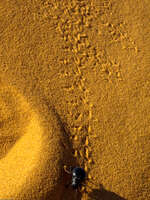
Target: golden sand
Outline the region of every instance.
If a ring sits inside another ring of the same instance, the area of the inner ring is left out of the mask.
[[[150,200],[150,83],[150,39],[149,35],[150,29],[150,5],[149,0],[122,1],[116,0],[65,0],[61,1],[47,0],[21,1],[9,0],[0,0],[0,7],[0,199],[39,200],[72,200],[76,199],[109,200],[123,199],[134,200]],[[86,170],[88,179],[79,193],[64,186],[71,181],[71,176],[64,172],[64,166],[76,166],[77,164]]]

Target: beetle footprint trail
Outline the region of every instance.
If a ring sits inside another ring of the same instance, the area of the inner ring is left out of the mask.
[[[74,155],[77,159],[81,166],[84,167],[85,171],[89,172],[90,166],[92,159],[90,145],[89,136],[92,132],[92,126],[91,122],[92,118],[92,105],[89,100],[89,91],[87,88],[87,80],[84,73],[85,68],[88,61],[89,53],[91,51],[90,46],[90,40],[88,37],[87,31],[88,31],[92,17],[90,14],[91,4],[80,0],[82,1],[64,2],[58,3],[55,5],[56,9],[61,15],[59,15],[59,21],[56,29],[61,36],[64,42],[64,49],[65,55],[62,61],[62,67],[59,73],[60,78],[66,80],[71,80],[73,81],[68,81],[68,85],[64,86],[63,90],[66,98],[71,96],[71,98],[68,98],[67,104],[69,112],[67,117],[71,120],[70,124],[70,137],[74,150]]]

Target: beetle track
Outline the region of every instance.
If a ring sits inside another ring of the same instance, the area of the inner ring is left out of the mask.
[[[82,92],[82,104],[85,109],[84,112],[88,111],[88,115],[87,116],[82,113],[79,112],[78,116],[77,116],[75,121],[80,123],[78,124],[81,124],[77,127],[79,128],[73,127],[73,132],[74,132],[72,136],[75,135],[72,140],[73,145],[74,144],[78,141],[80,137],[84,139],[84,143],[83,147],[80,148],[79,151],[75,148],[74,156],[79,158],[79,155],[82,160],[88,160],[83,162],[85,162],[85,168],[87,172],[88,168],[88,167],[92,160],[92,158],[90,158],[89,141],[89,134],[91,134],[91,126],[90,121],[92,118],[92,109],[91,111],[92,104],[89,104],[88,96],[89,92],[89,91],[86,87],[85,81],[87,80],[83,77],[82,67],[86,61],[86,59],[84,60],[81,53],[83,51],[86,57],[87,53],[85,50],[86,49],[90,47],[90,45],[87,34],[83,32],[84,28],[84,23],[86,28],[87,26],[88,28],[89,23],[86,19],[84,11],[84,9],[86,13],[89,8],[89,6],[84,5],[82,8],[82,14],[80,19],[78,19],[78,23],[77,32],[75,28],[72,31],[72,24],[65,24],[65,29],[67,30],[62,30],[61,27],[61,23],[57,26],[59,26],[59,30],[61,34],[64,41],[67,42],[69,41],[71,43],[74,60],[75,64],[74,75],[75,82],[74,80],[75,86],[74,84],[69,87],[64,89],[64,90],[68,92],[73,91],[77,88]],[[70,61],[69,58],[64,58],[64,62],[63,63],[64,65],[68,65]],[[86,123],[87,131],[86,129],[86,134],[82,135],[82,128],[83,130]],[[76,10],[80,12],[80,5],[76,3]],[[85,123],[82,127],[81,123],[85,121]],[[73,32],[73,35],[69,34]],[[69,75],[72,75],[70,71]],[[68,19],[64,22],[69,21]],[[78,146],[82,146],[81,144]],[[78,101],[77,104],[78,106]]]

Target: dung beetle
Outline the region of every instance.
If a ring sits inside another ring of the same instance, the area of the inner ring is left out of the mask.
[[[68,184],[72,186],[72,188],[77,190],[77,188],[78,190],[80,186],[81,187],[83,181],[85,180],[86,174],[84,169],[80,167],[73,167],[75,168],[71,167],[70,171],[67,170],[65,166],[64,169],[67,173],[72,174],[72,180],[71,184]]]
[[[72,174],[72,184],[71,184],[73,189],[78,189],[81,185],[81,184],[84,180],[86,175],[85,172],[85,170],[84,169],[79,167],[75,167],[74,169],[73,167]]]

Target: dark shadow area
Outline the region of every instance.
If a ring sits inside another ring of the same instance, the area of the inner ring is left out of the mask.
[[[89,194],[88,192],[88,197],[89,195],[90,199],[95,200],[128,200],[120,196],[113,192],[107,190],[101,185],[100,189],[93,189]]]

